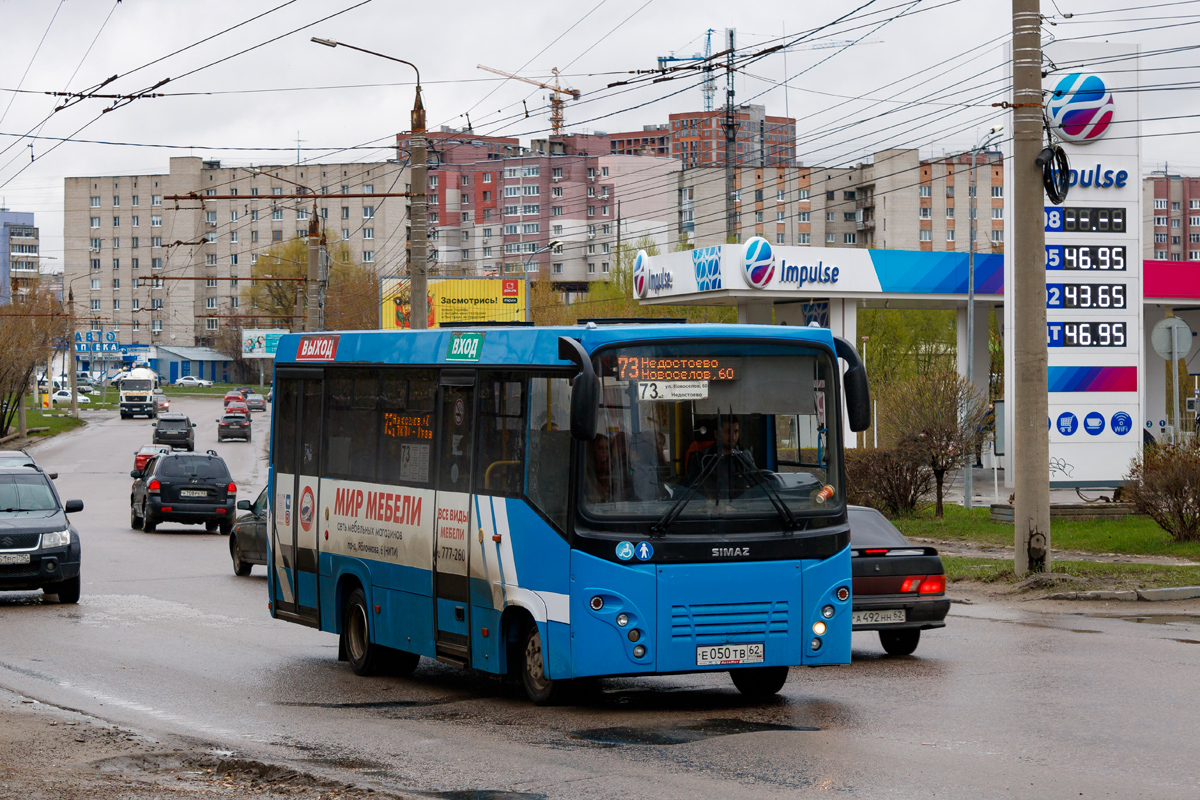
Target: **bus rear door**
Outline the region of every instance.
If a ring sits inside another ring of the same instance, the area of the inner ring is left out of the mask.
[[[317,555],[318,505],[323,382],[320,372],[312,371],[308,377],[297,380],[285,375],[279,377],[274,407],[276,435],[274,458],[275,466],[275,497],[272,538],[274,569],[271,579],[272,598],[277,614],[314,627],[318,625]]]
[[[465,666],[470,664],[470,591],[468,570],[472,473],[474,439],[475,373],[446,370],[442,373],[440,391],[440,416],[436,527],[434,541],[434,589],[436,628],[436,650],[438,658]]]

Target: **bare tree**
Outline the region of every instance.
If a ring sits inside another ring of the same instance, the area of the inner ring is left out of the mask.
[[[893,384],[885,389],[885,401],[880,404],[880,433],[892,446],[910,449],[928,463],[934,474],[936,498],[936,515],[939,519],[943,514],[944,482],[946,473],[959,467],[964,458],[973,461],[976,443],[983,435],[982,429],[987,409],[986,398],[963,377],[951,370],[933,370]]]
[[[0,436],[7,435],[36,368],[47,363],[56,344],[64,341],[68,330],[68,318],[58,302],[50,294],[42,292],[14,299],[12,304],[0,307]]]
[[[274,327],[288,327],[286,316],[296,313],[298,294],[300,308],[304,305],[304,283],[293,279],[306,277],[308,268],[308,246],[305,238],[297,238],[271,246],[261,254],[252,269],[253,281],[243,290],[242,309],[245,315],[263,314],[262,323]],[[352,252],[343,240],[326,244],[330,264],[325,304],[325,328],[337,330],[378,328],[379,300],[378,278],[371,269],[354,261]]]

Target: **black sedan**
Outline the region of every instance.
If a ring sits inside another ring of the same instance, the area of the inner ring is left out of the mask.
[[[267,512],[267,491],[265,487],[253,503],[246,500],[238,501],[237,509],[251,512],[237,518],[230,536],[229,547],[235,575],[244,577],[249,575],[254,564],[265,565],[267,556],[267,538],[266,534]]]
[[[853,595],[852,623],[854,631],[878,631],[883,648],[890,655],[911,655],[919,645],[921,630],[944,627],[951,602],[945,597],[946,581],[944,568],[936,549],[913,545],[876,509],[852,506],[847,509],[851,532]]]
[[[205,455],[196,454],[168,453],[153,457],[143,470],[132,470],[131,475],[134,479],[130,495],[132,528],[153,533],[160,522],[175,522],[187,524],[203,524],[209,532],[219,531],[226,536],[231,532],[236,508],[236,487],[223,460],[211,450]]]

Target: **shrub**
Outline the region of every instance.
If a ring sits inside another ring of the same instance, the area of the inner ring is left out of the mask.
[[[1124,496],[1130,501],[1136,504],[1138,511],[1147,515],[1166,531],[1177,541],[1200,541],[1200,443],[1194,440],[1183,444],[1152,445],[1145,447],[1141,456],[1133,460],[1126,482]]]
[[[919,449],[902,446],[894,449],[847,450],[847,496],[850,503],[874,507],[892,516],[913,516],[919,502],[928,498],[934,486],[934,473],[928,461]]]

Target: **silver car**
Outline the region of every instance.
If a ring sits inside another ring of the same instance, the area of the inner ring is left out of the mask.
[[[246,396],[245,401],[249,410],[252,411],[266,411],[266,400],[263,395],[256,393],[251,393]]]

